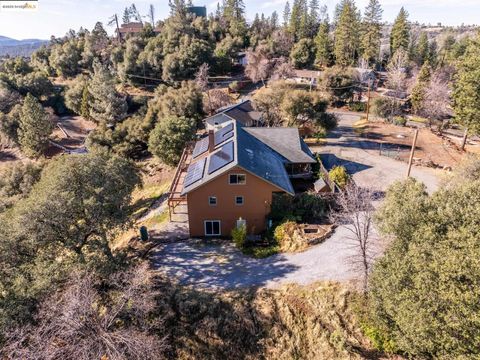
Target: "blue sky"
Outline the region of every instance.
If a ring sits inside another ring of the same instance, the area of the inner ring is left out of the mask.
[[[33,38],[49,39],[50,35],[62,36],[71,28],[76,30],[81,26],[91,29],[96,21],[107,22],[109,17],[115,13],[121,14],[124,7],[130,4],[133,0],[39,0],[39,11],[32,13],[12,13],[0,12],[0,35],[6,36],[18,39]],[[435,24],[439,22],[448,25],[472,24],[479,23],[480,7],[480,0],[381,0],[384,11],[384,20],[392,22],[402,5],[408,10],[412,21]],[[286,0],[245,0],[248,19],[253,19],[256,12],[268,14],[276,10],[282,13]],[[141,13],[147,13],[147,9],[150,3],[154,3],[157,18],[164,18],[168,13],[168,0],[136,0],[136,4]],[[209,13],[215,9],[217,1],[213,0],[196,0],[195,5],[207,5]],[[320,0],[321,5],[326,4],[331,12],[338,0]],[[356,0],[357,5],[360,9],[364,8],[368,0]]]

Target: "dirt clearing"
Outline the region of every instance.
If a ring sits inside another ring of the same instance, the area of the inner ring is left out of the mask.
[[[383,155],[395,158],[402,161],[408,161],[413,140],[415,129],[407,127],[403,127],[377,122],[368,124],[361,129],[361,137],[378,143],[379,152]],[[465,153],[458,150],[457,146],[435,134],[426,128],[420,128],[414,157],[417,163],[429,166],[449,167],[452,168],[462,159]]]

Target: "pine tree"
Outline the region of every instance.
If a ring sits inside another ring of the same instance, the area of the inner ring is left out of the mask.
[[[455,118],[456,122],[469,129],[470,133],[480,134],[480,34],[470,41],[464,54],[457,64],[457,71],[453,88],[453,106],[455,113]]]
[[[381,42],[381,31],[382,23],[381,25],[383,11],[378,0],[371,0],[365,10],[362,27],[362,37],[361,41],[362,57],[369,62],[377,60],[379,55]]]
[[[431,76],[431,69],[429,63],[425,62],[422,67],[418,75],[415,86],[413,87],[412,92],[410,98],[412,106],[414,113],[418,114],[422,109],[424,102],[427,88],[429,84]]]
[[[90,106],[91,96],[88,90],[88,86],[86,84],[83,89],[81,102],[80,111],[81,116],[85,118],[86,119],[90,119]]]
[[[304,12],[301,10],[303,10],[302,5],[304,2],[304,0],[294,0],[291,13],[289,25],[289,32],[294,36],[294,40],[297,41],[301,38],[299,36],[300,32],[301,22],[303,16],[302,16]]]
[[[232,37],[236,37],[245,38],[247,30],[247,26],[246,21],[244,16],[245,12],[245,6],[243,0],[226,0],[223,7],[223,17],[227,22],[228,26],[228,30]]]
[[[270,19],[270,26],[273,31],[277,29],[279,25],[279,20],[278,13],[275,11],[274,11],[271,16]]]
[[[297,39],[309,38],[310,36],[310,31],[309,33],[310,25],[310,20],[307,3],[307,0],[302,0],[300,9],[301,13],[299,28],[297,36]]]
[[[329,27],[328,17],[320,24],[319,30],[315,38],[316,55],[315,60],[315,64],[318,66],[325,67],[331,64],[332,56],[332,46],[329,34],[330,25]]]
[[[402,7],[393,25],[390,37],[390,53],[394,54],[400,47],[406,50],[408,50],[410,39],[410,27],[408,21],[408,14],[406,10]]]
[[[287,1],[285,5],[284,11],[283,14],[283,25],[285,28],[289,26],[291,14],[291,11],[289,2]]]
[[[335,32],[334,53],[337,65],[348,66],[354,63],[358,50],[359,45],[358,40],[358,13],[355,4],[353,0],[343,0],[341,4],[341,12],[338,19],[338,23]]]
[[[435,39],[430,42],[429,49],[428,60],[432,67],[435,69],[438,63],[438,44],[436,40]]]
[[[123,24],[127,24],[130,23],[131,19],[131,15],[130,10],[127,6],[124,10],[123,16],[122,18]]]
[[[48,139],[53,130],[53,124],[48,115],[38,100],[29,93],[25,98],[24,103],[21,109],[18,133],[19,143],[24,154],[30,157],[39,157],[48,146]]]
[[[317,33],[319,28],[320,22],[320,17],[319,10],[320,8],[318,0],[310,0],[309,6],[308,25],[308,37],[314,37]]]
[[[116,91],[114,79],[106,67],[102,66],[98,61],[93,63],[94,74],[89,84],[88,90],[91,95],[91,99],[89,112],[92,119],[100,123],[109,124],[113,124],[124,119],[126,115],[127,105],[125,98]]]
[[[429,60],[429,56],[430,50],[429,44],[428,37],[426,32],[422,32],[419,38],[415,53],[416,57],[416,61],[417,65],[421,66],[422,65],[427,61]]]

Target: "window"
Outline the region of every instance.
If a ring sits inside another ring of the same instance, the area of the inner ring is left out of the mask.
[[[235,199],[235,204],[238,205],[243,205],[244,203],[244,197],[242,196],[236,196]]]
[[[221,235],[221,222],[218,220],[208,220],[204,222],[205,230],[205,236],[217,236]]]
[[[209,199],[209,205],[212,206],[216,206],[217,204],[217,198],[214,196],[210,196]]]
[[[246,175],[244,174],[230,174],[229,179],[229,184],[234,185],[242,185],[246,184]]]

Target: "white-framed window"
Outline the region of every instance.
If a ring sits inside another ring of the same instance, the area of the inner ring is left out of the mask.
[[[246,175],[244,174],[230,174],[229,177],[229,184],[232,185],[242,185],[246,184]]]
[[[205,232],[205,236],[220,236],[221,234],[221,221],[219,220],[205,220],[204,223]]]
[[[210,206],[216,206],[217,204],[217,198],[214,196],[209,196],[209,197],[208,201]]]
[[[240,206],[244,204],[244,197],[242,196],[236,196],[235,199],[235,204],[238,206]]]

